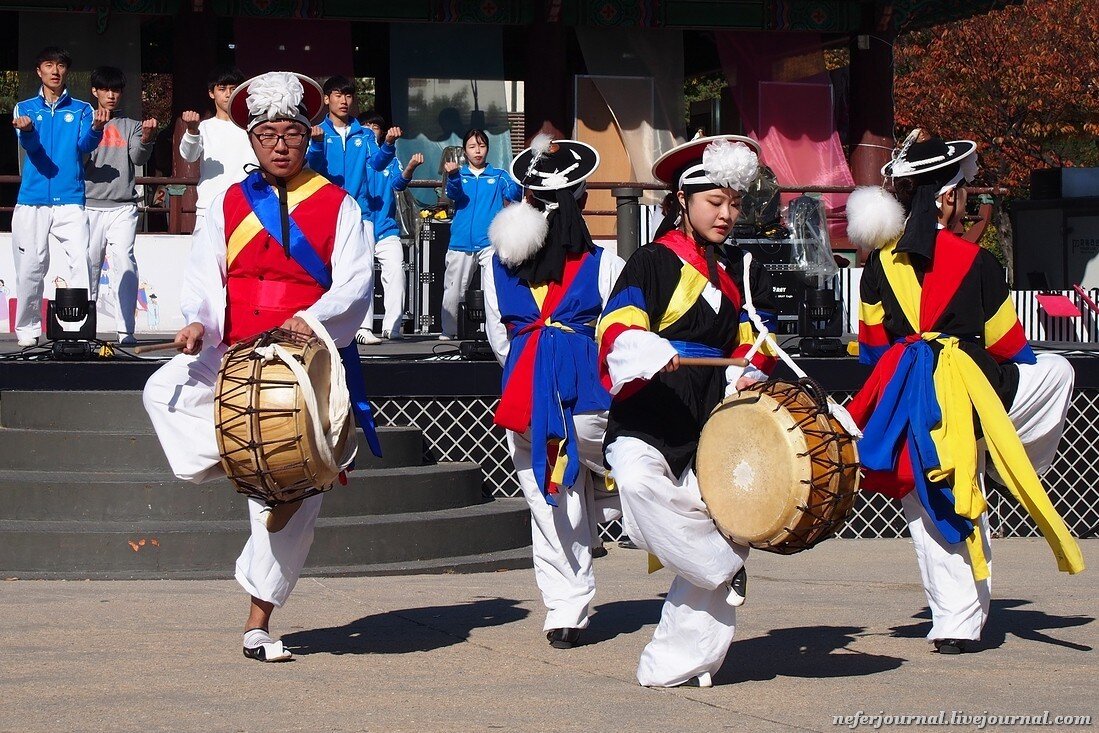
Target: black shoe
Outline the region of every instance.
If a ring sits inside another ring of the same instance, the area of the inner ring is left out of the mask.
[[[940,640],[934,640],[935,651],[940,654],[951,655],[961,654],[966,652],[966,641],[959,639],[944,639]]]
[[[602,543],[592,548],[592,558],[601,558],[607,556],[608,551]]]
[[[570,649],[577,645],[580,634],[580,629],[574,628],[560,628],[551,630],[547,634],[547,638],[550,643],[551,647],[558,649]]]
[[[743,605],[746,599],[746,589],[747,581],[746,570],[742,567],[733,577],[729,582],[730,591],[727,599],[730,605],[737,607]]]

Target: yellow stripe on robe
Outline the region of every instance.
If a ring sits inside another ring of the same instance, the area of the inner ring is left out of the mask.
[[[658,331],[663,331],[681,318],[697,301],[708,282],[707,278],[691,265],[684,263],[681,269],[679,279],[665,311],[662,316],[658,325]]]
[[[601,318],[598,327],[596,340],[600,345],[607,328],[618,323],[628,327],[634,327],[650,331],[650,322],[647,312],[633,305],[627,305],[610,312]]]
[[[869,326],[878,325],[884,323],[885,312],[881,302],[875,303],[868,303],[860,301],[859,310],[859,320],[863,323]]]
[[[755,329],[750,321],[741,321],[738,327],[738,344],[754,344],[760,333]],[[771,357],[777,357],[778,353],[774,346],[773,341],[769,338],[763,341],[757,353]]]
[[[533,298],[540,313],[548,291],[549,283],[542,283],[530,288]]]
[[[236,257],[264,228],[254,212],[250,212],[227,237],[226,262],[227,267],[232,264]],[[329,180],[309,169],[303,171],[287,184],[287,197],[288,207],[291,211],[327,184]]]
[[[984,326],[984,343],[986,348],[992,347],[1006,335],[1015,325],[1018,321],[1018,316],[1010,298],[1007,298],[1001,305],[993,316],[987,320]]]
[[[920,308],[922,292],[922,288],[910,263],[907,253],[899,253],[895,251],[896,241],[881,249],[881,259],[884,273],[914,333],[918,333],[922,331],[920,324]]]

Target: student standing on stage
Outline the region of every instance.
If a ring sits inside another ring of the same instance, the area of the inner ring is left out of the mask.
[[[592,564],[593,526],[621,517],[617,494],[607,491],[602,448],[610,397],[599,381],[594,325],[624,264],[620,258],[593,243],[582,216],[579,200],[584,194],[584,183],[600,161],[594,148],[574,140],[551,140],[545,134],[512,162],[512,173],[532,192],[535,208],[525,203],[509,206],[497,215],[488,230],[495,254],[484,273],[486,332],[504,371],[501,400],[494,423],[506,429],[509,447],[523,493],[531,510],[535,578],[548,611],[543,628],[552,647],[566,649],[575,646],[588,622],[596,587]]]
[[[214,426],[214,394],[219,367],[229,345],[277,326],[307,336],[314,332],[302,315],[314,317],[341,347],[350,343],[371,296],[373,266],[357,203],[344,191],[303,166],[312,123],[322,110],[322,91],[309,77],[276,71],[244,82],[231,100],[232,121],[248,133],[261,169],[212,199],[205,225],[196,237],[183,284],[181,302],[187,326],[175,336],[184,351],[158,370],[144,387],[144,403],[175,476],[195,483],[224,478]],[[268,633],[272,611],[285,603],[296,583],[312,543],[323,493],[269,510],[258,499],[248,498],[251,535],[236,564],[236,579],[251,597],[244,636],[244,656],[261,661],[283,661],[292,654]],[[311,248],[317,271],[295,255],[295,244]],[[287,202],[288,221],[279,222],[280,199]],[[301,239],[291,239],[291,230],[302,232]],[[364,429],[372,422],[357,414]]]
[[[228,109],[229,101],[235,89],[245,78],[237,68],[221,67],[214,70],[208,81],[208,94],[215,106],[215,116],[202,120],[198,111],[186,111],[180,116],[187,128],[180,141],[179,150],[181,157],[188,162],[201,161],[197,193],[194,235],[198,235],[204,222],[206,211],[214,197],[246,177],[245,167],[259,165],[245,132],[232,123]]]
[[[467,164],[461,167],[453,161],[448,161],[443,165],[447,176],[445,190],[447,197],[453,201],[455,209],[447,254],[441,317],[442,339],[447,340],[456,337],[458,304],[463,301],[476,267],[482,272],[490,265],[492,253],[488,236],[488,228],[493,218],[505,205],[507,201],[516,202],[522,198],[522,188],[505,172],[486,163],[489,147],[488,135],[484,130],[470,129],[462,141]]]
[[[965,214],[965,184],[977,175],[976,142],[965,140],[945,141],[916,129],[881,172],[893,180],[897,198],[878,187],[857,189],[848,202],[848,232],[851,240],[870,251],[860,284],[859,356],[862,363],[875,366],[866,384],[847,406],[864,433],[858,447],[865,474],[860,488],[900,499],[911,534],[933,623],[927,637],[941,655],[971,651],[989,615],[991,562],[987,504],[983,487],[988,453],[1000,478],[1023,504],[1053,549],[1059,570],[1075,574],[1085,568],[1079,548],[1037,478],[1053,463],[1071,399],[1074,380],[1073,367],[1059,354],[1034,354],[1019,322],[1001,266],[991,253],[953,233]]]
[[[734,636],[736,608],[745,601],[747,547],[733,544],[718,531],[701,498],[693,466],[701,430],[711,410],[729,393],[765,378],[775,362],[772,350],[756,352],[749,367],[717,368],[679,365],[680,356],[746,356],[756,336],[749,318],[752,311],[773,331],[775,315],[769,276],[756,261],[745,271],[743,254],[736,245],[722,248],[740,213],[741,196],[758,175],[757,143],[745,137],[722,136],[696,140],[671,150],[655,163],[652,174],[672,190],[667,214],[654,243],[641,247],[628,261],[600,321],[598,336],[603,380],[613,397],[608,427],[606,459],[621,495],[625,529],[632,541],[675,573],[655,635],[642,654],[636,677],[644,686],[712,685],[711,676],[720,668]]]
[[[405,190],[424,159],[422,154],[413,154],[407,166],[403,167],[395,157],[380,171],[372,169],[367,171],[365,198],[360,201],[373,225],[376,240],[375,259],[380,264],[384,306],[382,339],[401,339],[400,331],[405,309],[406,283],[401,229],[397,216],[397,194]],[[384,149],[385,119],[378,115],[372,114],[366,117],[365,127],[374,133],[376,144]],[[373,338],[374,306],[372,301],[366,322],[356,338],[361,343],[370,343]]]
[[[125,74],[118,68],[105,66],[94,69],[91,74],[91,89],[97,108],[107,110],[111,117],[104,128],[101,142],[88,158],[85,168],[86,204],[90,232],[89,263],[91,270],[90,300],[97,301],[101,268],[106,257],[109,266],[118,341],[122,345],[136,344],[134,334],[138,284],[137,266],[134,249],[138,219],[136,182],[136,167],[145,165],[152,153],[158,122],[153,118],[141,122],[117,114],[126,82]]]
[[[36,60],[36,72],[42,83],[37,96],[17,103],[13,111],[13,123],[19,143],[26,155],[12,225],[13,256],[16,273],[16,300],[15,328],[18,344],[24,348],[36,345],[42,330],[41,316],[44,279],[48,271],[50,257],[49,242],[51,236],[59,241],[66,254],[69,272],[65,282],[69,287],[90,289],[91,281],[88,252],[89,238],[82,156],[92,152],[99,145],[108,117],[107,110],[94,110],[88,103],[71,98],[65,82],[71,63],[71,56],[59,47],[48,47],[40,51]]]
[[[354,104],[354,82],[345,76],[333,76],[326,81],[323,87],[327,115],[321,123],[312,128],[307,160],[309,167],[343,188],[358,202],[364,223],[375,229],[370,208],[369,180],[373,174],[387,169],[395,158],[395,144],[402,134],[399,127],[390,128],[383,138],[376,139],[375,134],[351,115]],[[359,344],[372,345],[381,342],[372,332],[372,317],[373,305],[371,301],[370,320],[365,321],[355,335]],[[377,232],[371,234],[372,241],[377,240]]]

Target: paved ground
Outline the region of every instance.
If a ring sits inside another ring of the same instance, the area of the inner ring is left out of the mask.
[[[834,540],[792,559],[755,552],[750,561],[749,601],[739,615],[738,635],[714,689],[640,689],[633,676],[638,655],[652,634],[669,574],[644,575],[644,554],[615,548],[596,564],[601,588],[586,645],[570,651],[551,650],[541,633],[543,614],[530,570],[474,575],[302,580],[288,606],[277,615],[274,629],[298,655],[290,664],[264,665],[244,659],[239,648],[244,599],[233,581],[90,582],[10,581],[0,585],[0,731],[139,731],[710,731],[838,730],[833,715],[952,713],[1099,715],[1095,683],[1099,577],[1095,569],[1073,578],[1055,573],[1052,556],[1040,540],[998,540],[994,609],[980,653],[949,658],[933,654],[922,638],[929,626],[912,549],[906,540]],[[1095,562],[1099,542],[1085,541],[1084,554]]]

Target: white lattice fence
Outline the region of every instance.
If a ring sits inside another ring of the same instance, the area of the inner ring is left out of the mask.
[[[499,400],[493,397],[437,398],[408,397],[376,400],[373,404],[379,425],[415,426],[424,432],[424,457],[430,461],[472,461],[482,465],[486,492],[499,497],[513,497],[520,494],[505,440],[504,431],[492,424],[492,415]],[[1094,536],[1099,526],[1099,390],[1077,390],[1069,415],[1069,421],[1057,460],[1044,480],[1054,504],[1074,534],[1083,537]],[[840,536],[856,538],[895,538],[906,535],[905,523],[898,503],[878,494],[862,494],[852,517]],[[993,531],[1003,536],[1037,536],[1037,529],[1006,490],[991,487],[989,498]],[[603,527],[606,539],[618,540],[622,533],[619,524],[615,522]],[[832,393],[839,402],[847,402],[851,393]]]

